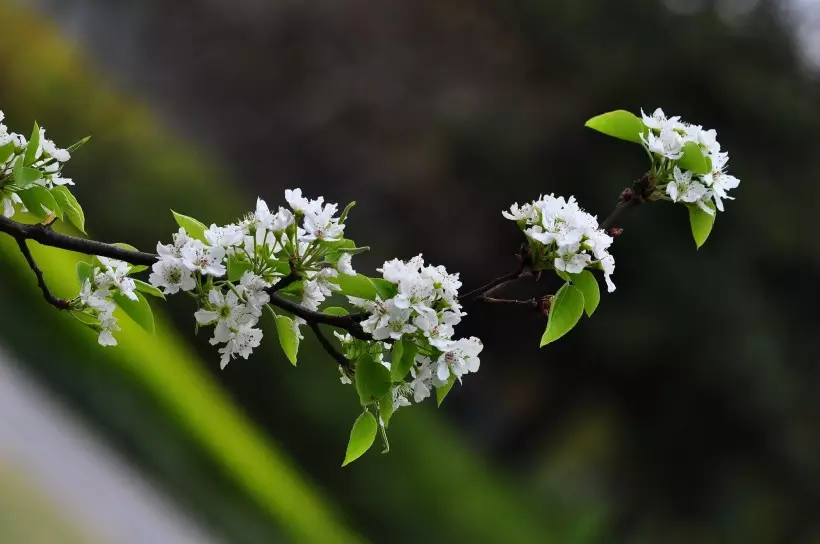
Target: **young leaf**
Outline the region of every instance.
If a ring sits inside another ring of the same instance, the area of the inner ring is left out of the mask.
[[[73,144],[66,149],[69,153],[72,153],[86,143],[91,139],[91,135],[85,137],[77,142]]]
[[[436,387],[436,395],[437,407],[440,407],[445,398],[448,394],[452,388],[456,380],[456,376],[451,374],[446,384],[440,387]]]
[[[345,308],[339,307],[328,307],[322,310],[323,313],[328,315],[343,316],[350,314]]]
[[[400,340],[395,342],[392,350],[391,371],[391,380],[394,382],[399,382],[403,380],[408,373],[415,362],[415,358],[418,352],[418,348],[416,344]]]
[[[387,428],[394,412],[393,401],[393,397],[392,392],[388,392],[379,399],[379,415],[382,421],[385,428]]]
[[[296,366],[299,343],[298,331],[294,321],[289,317],[281,315],[276,315],[276,325],[279,338],[280,344],[285,354],[292,365]]]
[[[715,219],[715,215],[711,215],[705,212],[696,205],[688,205],[691,230],[698,249],[705,243],[713,227]],[[706,205],[714,211],[714,206],[711,202]]]
[[[72,224],[79,230],[85,234],[84,226],[85,222],[84,213],[80,205],[74,196],[66,186],[56,186],[51,191],[52,196],[54,197],[57,203]]]
[[[346,465],[362,456],[373,444],[378,430],[378,425],[374,416],[369,412],[365,410],[356,420],[352,428],[346,454],[342,466]]]
[[[37,169],[26,166],[22,166],[23,158],[17,160],[17,162],[13,170],[13,176],[16,184],[22,188],[26,188],[42,178],[42,173]]]
[[[91,264],[87,262],[83,261],[79,261],[76,266],[77,277],[79,281],[81,288],[84,284],[86,280],[93,280],[93,268]]]
[[[151,308],[144,296],[140,292],[135,292],[138,300],[134,301],[126,297],[119,293],[114,293],[112,297],[114,301],[125,313],[145,330],[153,334],[154,332],[154,320]]]
[[[548,321],[546,329],[540,344],[541,347],[560,338],[568,332],[576,325],[584,311],[584,298],[582,292],[577,288],[570,284],[564,284],[554,297],[550,308]]]
[[[376,294],[376,289],[372,282],[367,277],[360,274],[353,276],[342,274],[336,279],[342,294],[369,300],[375,300]]]
[[[171,210],[174,217],[178,225],[186,230],[187,234],[191,237],[204,242],[205,241],[204,231],[208,228],[203,223],[189,216],[183,215]]]
[[[230,256],[228,260],[227,267],[228,281],[235,282],[240,280],[245,272],[253,270],[253,265],[248,261],[240,259],[238,255],[235,254]]]
[[[637,143],[641,143],[640,135],[646,133],[647,129],[641,120],[630,112],[623,110],[617,110],[594,117],[586,122],[585,126],[605,134],[621,139]]]
[[[381,278],[368,278],[374,287],[378,296],[383,300],[386,300],[395,297],[399,289],[397,285]]]
[[[135,285],[135,289],[140,292],[155,297],[160,298],[164,300],[165,298],[164,294],[158,289],[150,284],[143,281],[137,279],[133,279]]]
[[[15,142],[11,141],[6,144],[0,147],[0,165],[4,164],[11,156],[14,152],[14,143]]]
[[[51,193],[45,188],[38,185],[34,185],[27,189],[17,192],[18,195],[30,213],[39,219],[45,219],[48,215],[44,207],[53,212],[58,212],[58,205]]]
[[[683,155],[678,162],[679,167],[692,171],[693,173],[701,175],[709,173],[710,169],[710,166],[700,147],[694,142],[689,141],[682,147]]]
[[[372,355],[368,354],[363,354],[357,360],[355,372],[355,385],[363,406],[374,402],[384,395],[389,392],[391,386],[390,375],[390,371],[383,365],[373,359]]]
[[[352,208],[356,205],[356,201],[351,201],[344,209],[341,214],[339,220],[339,224],[344,224],[347,217],[347,216]]]
[[[586,313],[589,317],[594,313],[600,301],[600,291],[598,282],[594,275],[589,270],[583,270],[582,272],[571,277],[572,282],[582,293],[584,300],[584,306]]]
[[[41,137],[40,134],[40,129],[37,123],[35,122],[25,153],[24,166],[28,166],[32,164],[36,161],[36,156],[38,149],[39,151]]]

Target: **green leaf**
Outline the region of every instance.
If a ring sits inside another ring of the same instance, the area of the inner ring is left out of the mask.
[[[151,308],[144,296],[140,292],[135,292],[138,300],[134,301],[119,293],[114,293],[112,297],[114,301],[125,313],[145,330],[153,334],[154,332],[154,320]]]
[[[689,212],[690,225],[694,240],[698,249],[705,243],[712,230],[715,220],[715,215],[711,215],[705,212],[696,205],[687,205]],[[715,209],[713,204],[710,202],[706,205],[713,210]]]
[[[678,166],[684,169],[689,170],[696,174],[702,175],[710,172],[710,166],[700,147],[694,142],[687,142],[682,149],[683,155],[678,162]]]
[[[296,366],[297,362],[297,357],[299,346],[299,340],[297,328],[294,321],[289,317],[281,315],[276,315],[276,325],[280,344],[285,354],[292,365]]]
[[[418,352],[418,346],[411,342],[406,342],[403,340],[399,340],[394,343],[392,351],[391,370],[391,381],[396,382],[403,381],[405,377],[409,372],[415,361],[415,358]]]
[[[339,224],[344,224],[347,217],[351,209],[356,205],[356,201],[351,201],[344,209],[341,214],[339,220]]]
[[[553,299],[550,309],[548,323],[540,344],[541,347],[560,338],[568,332],[576,325],[584,311],[584,298],[582,292],[577,288],[570,284],[564,284]]]
[[[380,278],[368,278],[375,288],[377,294],[383,301],[395,297],[398,291],[398,286],[395,284]]]
[[[21,156],[17,161],[13,170],[13,176],[16,184],[21,188],[26,188],[42,178],[42,173],[37,169],[22,165],[23,160]]]
[[[352,428],[346,454],[342,466],[345,466],[360,457],[367,452],[374,442],[378,429],[378,425],[374,416],[369,412],[365,411],[356,420]]]
[[[384,427],[387,428],[394,412],[393,401],[393,397],[392,392],[388,392],[379,399],[379,414],[383,423]]]
[[[328,307],[322,310],[323,314],[338,316],[342,316],[349,315],[349,312],[345,308],[339,307]]]
[[[623,110],[617,110],[594,117],[586,122],[585,126],[610,136],[637,143],[641,143],[640,134],[646,134],[647,129],[641,119],[630,112]]]
[[[342,274],[336,279],[342,294],[370,300],[374,300],[376,296],[376,289],[372,282],[365,276],[359,274],[352,276]]]
[[[86,143],[91,139],[91,136],[89,135],[68,147],[66,150],[70,153],[72,153]]]
[[[39,219],[45,219],[48,215],[43,206],[54,212],[59,211],[57,203],[51,193],[45,188],[38,185],[34,185],[27,189],[20,191],[17,193],[30,213]]]
[[[0,147],[0,165],[4,164],[11,156],[14,152],[14,143],[15,142],[11,141],[6,144]]]
[[[33,127],[32,134],[28,142],[25,153],[24,166],[28,166],[32,164],[36,161],[36,155],[40,145],[41,136],[40,135],[40,129],[37,123],[35,122]]]
[[[362,405],[370,404],[376,401],[390,390],[391,385],[390,376],[390,371],[383,365],[375,360],[371,355],[366,353],[359,357],[356,364],[355,375],[355,385],[361,401]]]
[[[236,255],[231,255],[228,260],[227,267],[228,280],[232,282],[239,281],[245,272],[253,270],[253,264],[245,260],[241,259]]]
[[[436,393],[437,407],[440,407],[445,398],[448,394],[452,388],[456,380],[455,375],[451,374],[446,384],[440,387],[436,387]]]
[[[571,277],[572,282],[582,293],[584,300],[584,307],[587,315],[591,317],[600,302],[600,291],[598,282],[594,275],[588,270],[583,270],[582,272]]]
[[[83,286],[86,280],[93,280],[93,267],[90,263],[83,261],[78,261],[76,267],[76,271],[79,282],[81,287]]]
[[[133,279],[135,285],[135,289],[138,291],[154,297],[160,298],[164,300],[165,298],[164,294],[160,290],[146,282],[137,279]]]
[[[191,237],[204,242],[205,240],[204,232],[208,227],[201,222],[189,216],[183,215],[171,210],[174,217],[178,225],[186,230],[187,234]]]
[[[74,196],[66,186],[56,186],[51,191],[52,195],[70,222],[78,229],[85,234],[84,226],[85,222],[84,213],[80,205]]]

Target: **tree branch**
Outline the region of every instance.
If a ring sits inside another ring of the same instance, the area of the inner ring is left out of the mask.
[[[50,291],[46,283],[42,272],[33,257],[27,245],[25,238],[19,237],[15,238],[21,252],[25,258],[29,266],[36,276],[38,285],[42,291],[45,299],[50,304],[61,310],[69,309],[70,305],[70,301],[56,297]]]
[[[276,293],[270,294],[270,303],[297,316],[302,318],[310,324],[315,323],[319,323],[328,325],[343,329],[350,333],[353,337],[364,340],[372,340],[371,336],[363,331],[357,321],[350,315],[332,315],[317,311],[311,310]]]
[[[322,332],[316,322],[309,322],[308,324],[315,334],[320,343],[325,350],[347,373],[351,373],[352,371],[349,360],[335,348],[325,335]]]
[[[133,264],[146,265],[150,266],[157,260],[157,256],[153,254],[130,250],[114,245],[71,236],[59,233],[44,227],[40,224],[30,225],[19,223],[8,218],[0,216],[0,231],[10,235],[19,241],[28,239],[36,241],[42,245],[93,255],[107,257],[124,261]]]

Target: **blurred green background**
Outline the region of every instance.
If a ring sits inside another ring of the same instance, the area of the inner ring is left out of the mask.
[[[60,413],[70,414],[173,510],[215,542],[449,542],[820,543],[820,367],[817,354],[820,248],[815,235],[820,202],[820,86],[817,81],[820,5],[804,1],[706,0],[578,0],[216,1],[0,0],[0,105],[11,129],[25,133],[35,117],[58,144],[94,136],[66,167],[87,214],[89,235],[149,250],[175,228],[169,208],[220,224],[251,210],[257,194],[275,204],[291,186],[336,202],[359,201],[348,224],[351,237],[374,250],[356,259],[356,269],[367,274],[387,258],[424,254],[429,261],[460,271],[467,288],[511,270],[520,233],[500,216],[500,209],[545,192],[576,195],[590,212],[606,215],[620,191],[646,167],[640,149],[583,129],[586,118],[610,109],[664,109],[717,130],[741,184],[706,245],[695,252],[684,208],[658,203],[628,216],[616,247],[618,291],[605,296],[597,315],[558,343],[538,350],[543,321],[503,308],[474,308],[460,332],[483,338],[482,370],[455,389],[439,411],[430,404],[400,411],[391,425],[391,454],[371,454],[341,470],[349,428],[359,411],[354,391],[339,385],[337,369],[309,338],[294,369],[279,351],[269,322],[263,349],[218,371],[218,355],[202,335],[194,338],[190,302],[181,296],[154,308],[163,325],[154,338],[126,325],[116,349],[101,349],[86,330],[45,304],[11,239],[0,240],[0,342],[10,354],[0,376],[31,376]],[[52,479],[22,476],[10,442],[0,442],[0,503],[17,506],[0,517],[0,543],[117,542],[74,535],[95,525],[48,505]],[[49,282],[63,297],[75,293],[74,255],[36,248]],[[18,451],[42,450],[30,427],[16,434]],[[23,425],[10,412],[0,412],[0,431]],[[548,283],[522,287],[521,295],[550,291]]]

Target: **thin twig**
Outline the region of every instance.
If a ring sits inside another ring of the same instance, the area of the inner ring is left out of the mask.
[[[524,306],[534,309],[538,309],[538,299],[534,297],[529,299],[524,300],[514,299],[498,298],[483,296],[476,300],[479,302],[494,304],[502,304]]]
[[[518,270],[497,278],[486,284],[463,295],[459,296],[459,301],[463,303],[469,303],[489,293],[497,291],[508,284],[516,281],[527,274],[525,270],[520,267]]]
[[[25,238],[15,238],[21,252],[25,258],[29,266],[36,276],[38,285],[42,291],[44,297],[48,303],[62,310],[70,309],[70,301],[56,297],[51,292],[46,284],[45,279],[41,270],[34,259],[26,242]]]
[[[318,324],[314,322],[309,322],[308,324],[315,334],[319,342],[328,354],[347,372],[352,372],[349,360],[335,348],[326,336],[321,331]]]

